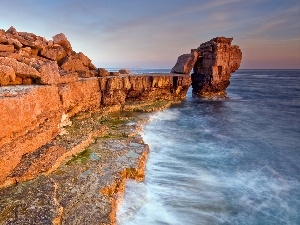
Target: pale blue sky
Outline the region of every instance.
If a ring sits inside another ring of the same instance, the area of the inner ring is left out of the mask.
[[[233,44],[239,45],[243,53],[242,68],[300,68],[300,0],[159,0],[75,0],[0,0],[0,28],[6,29],[13,25],[18,31],[31,32],[50,39],[57,33],[64,33],[70,41],[75,51],[81,51],[91,58],[94,64],[98,67],[172,68],[176,61],[178,56],[185,53],[189,53],[190,49],[198,47],[202,43],[218,36],[234,37]]]

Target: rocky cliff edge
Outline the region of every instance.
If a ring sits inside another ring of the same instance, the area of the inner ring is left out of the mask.
[[[171,74],[151,74],[133,75],[127,70],[121,70],[117,72],[109,72],[102,68],[96,68],[90,59],[81,52],[77,53],[73,51],[70,43],[64,34],[56,34],[51,41],[31,33],[23,32],[17,32],[15,28],[11,27],[6,31],[0,29],[0,87],[0,126],[0,187],[36,177],[41,173],[49,170],[69,151],[56,145],[51,142],[58,135],[64,135],[64,127],[70,125],[70,118],[78,113],[86,111],[90,112],[102,110],[121,110],[125,107],[129,109],[130,102],[154,102],[158,100],[165,100],[172,101],[184,98],[191,82],[190,76]],[[28,161],[28,157],[35,155],[34,160]]]

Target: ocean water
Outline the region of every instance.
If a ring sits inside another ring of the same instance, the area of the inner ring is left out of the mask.
[[[295,225],[300,224],[300,70],[239,70],[231,76],[231,84],[227,90],[228,98],[224,99],[207,100],[193,97],[190,89],[185,101],[162,111],[151,114],[149,123],[145,125],[142,133],[144,140],[151,147],[146,169],[146,177],[144,181],[139,183],[132,181],[127,182],[124,200],[118,211],[117,216],[119,225],[194,225],[219,224],[238,225],[242,224],[255,225],[284,224]]]

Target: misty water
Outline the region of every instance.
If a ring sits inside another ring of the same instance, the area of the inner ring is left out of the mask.
[[[117,215],[119,225],[143,225],[230,224],[264,224],[300,224],[300,74],[300,70],[240,70],[231,76],[231,85],[227,90],[228,98],[224,99],[207,100],[193,97],[190,89],[185,101],[162,111],[151,114],[149,123],[145,125],[142,133],[144,140],[151,147],[146,169],[146,177],[144,181],[139,183],[128,180],[123,204],[121,205]]]

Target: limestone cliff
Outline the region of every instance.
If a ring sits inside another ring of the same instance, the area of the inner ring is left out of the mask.
[[[192,49],[190,54],[186,54],[179,57],[177,62],[175,66],[173,67],[172,72],[176,73],[180,73],[189,74],[193,68],[192,81],[193,93],[199,95],[205,96],[218,95],[226,95],[225,89],[229,86],[230,82],[230,75],[238,69],[240,65],[242,57],[242,53],[238,46],[230,44],[234,38],[216,37],[207,42],[203,43],[196,49]]]
[[[70,43],[64,34],[55,35],[52,40],[48,41],[44,38],[31,33],[18,32],[12,27],[6,31],[0,29],[0,87],[0,126],[0,186],[6,185],[36,177],[39,173],[49,171],[70,149],[56,145],[52,140],[58,135],[64,132],[64,126],[69,125],[69,118],[80,112],[105,110],[121,110],[131,102],[153,102],[157,100],[167,100],[172,101],[184,98],[191,82],[190,76],[174,74],[147,74],[133,75],[127,70],[111,73],[101,68],[96,68],[88,57],[81,52],[77,53],[73,51]]]

